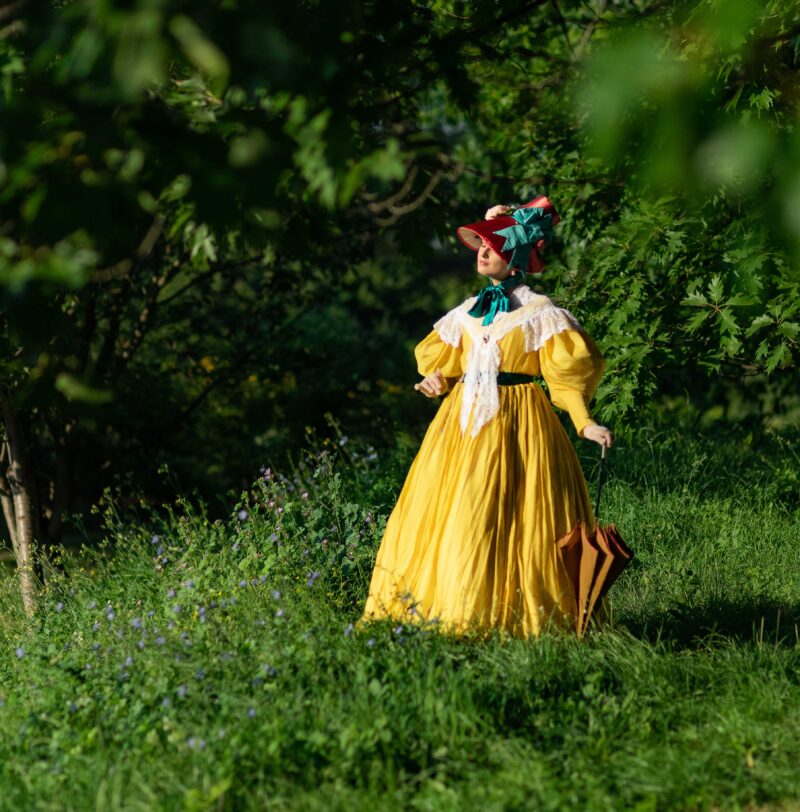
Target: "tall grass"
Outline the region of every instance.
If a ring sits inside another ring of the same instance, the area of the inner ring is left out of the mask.
[[[107,538],[101,546],[64,557],[61,574],[49,582],[36,623],[28,626],[19,608],[14,578],[0,581],[0,808],[4,809],[543,810],[798,808],[800,751],[800,513],[795,437],[691,437],[667,430],[616,445],[601,510],[603,521],[615,521],[637,557],[612,591],[614,625],[584,639],[549,633],[536,640],[450,638],[430,628],[390,622],[375,623],[362,633],[352,627],[363,605],[375,550],[415,444],[380,453],[346,442],[309,454],[286,479],[268,470],[224,521],[210,521],[201,506],[179,501],[163,514],[119,515],[112,499],[102,503]],[[587,442],[580,447],[588,479],[593,482],[596,453]]]

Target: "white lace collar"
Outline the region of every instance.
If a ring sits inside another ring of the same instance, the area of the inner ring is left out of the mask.
[[[499,409],[499,394],[497,388],[497,374],[500,370],[501,356],[499,341],[516,327],[523,328],[526,352],[538,351],[551,336],[564,330],[581,328],[579,322],[569,311],[556,305],[546,296],[536,293],[525,285],[518,285],[509,295],[511,307],[510,311],[497,313],[492,323],[484,327],[481,317],[470,316],[467,311],[476,303],[477,296],[470,297],[437,320],[433,326],[442,340],[454,347],[460,346],[463,331],[467,331],[472,341],[466,363],[460,422],[462,433],[466,432],[470,416],[474,411],[471,435],[476,436],[484,424],[490,420]]]

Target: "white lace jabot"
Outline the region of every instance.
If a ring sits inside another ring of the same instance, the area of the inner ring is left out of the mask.
[[[517,285],[509,295],[511,310],[497,313],[491,325],[482,326],[480,317],[470,316],[467,311],[476,303],[477,296],[470,297],[436,321],[433,326],[442,340],[455,347],[459,346],[464,329],[470,335],[472,342],[467,359],[460,419],[462,433],[466,433],[470,415],[474,411],[471,435],[476,436],[480,430],[499,410],[499,395],[497,385],[497,376],[500,366],[500,354],[499,341],[514,328],[521,327],[524,331],[526,352],[538,351],[551,336],[568,329],[579,329],[580,325],[576,318],[566,309],[557,306],[546,296],[537,294],[525,285]]]

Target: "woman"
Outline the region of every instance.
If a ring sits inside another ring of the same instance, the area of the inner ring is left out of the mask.
[[[594,520],[586,484],[575,452],[536,375],[544,378],[553,404],[567,410],[579,436],[611,447],[613,434],[591,418],[588,407],[604,367],[603,356],[572,314],[521,283],[526,273],[539,273],[543,266],[538,252],[550,242],[558,216],[547,198],[541,197],[517,209],[498,205],[488,211],[485,220],[458,228],[458,237],[477,253],[477,270],[490,284],[439,319],[414,351],[422,380],[414,387],[429,398],[448,393],[428,429],[384,530],[361,622],[388,616],[406,622],[437,622],[442,630],[459,633],[500,628],[520,638],[540,634],[547,624],[574,630],[574,596],[555,543],[581,519],[593,528]]]

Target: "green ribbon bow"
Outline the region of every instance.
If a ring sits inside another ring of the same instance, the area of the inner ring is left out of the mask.
[[[507,312],[509,308],[508,292],[522,282],[525,275],[523,271],[515,275],[510,275],[499,284],[490,283],[479,292],[475,305],[467,312],[472,316],[477,317],[484,316],[482,324],[487,325],[492,323],[497,312]]]
[[[506,238],[501,251],[513,250],[513,253],[508,267],[514,267],[524,270],[527,266],[530,253],[536,242],[543,239],[548,246],[553,240],[553,232],[552,213],[545,213],[545,209],[540,207],[532,208],[519,208],[511,215],[518,224],[493,232]]]

